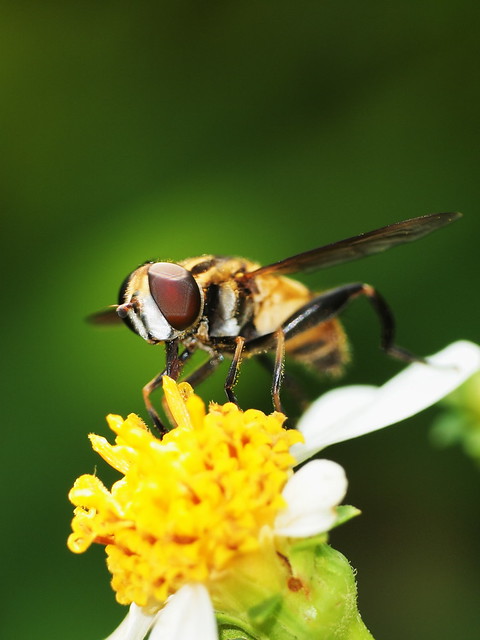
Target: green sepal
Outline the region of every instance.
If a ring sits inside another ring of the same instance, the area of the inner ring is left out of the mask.
[[[259,627],[265,624],[268,620],[270,618],[277,614],[282,605],[282,595],[277,594],[264,600],[248,610],[247,614],[253,625]]]
[[[268,568],[264,567],[261,555],[257,557],[256,563],[240,572],[237,585],[233,576],[224,593],[217,593],[215,604],[220,640],[312,640],[373,640],[371,635],[361,619],[356,602],[357,593],[354,572],[344,556],[325,543],[325,536],[297,541],[285,540],[276,549],[274,563],[269,555]],[[346,509],[342,517],[354,517],[356,509]],[[227,609],[220,605],[228,603]]]
[[[351,505],[341,505],[336,508],[337,514],[337,518],[331,529],[341,525],[358,516],[361,515],[361,511],[357,508]]]
[[[245,630],[243,621],[235,619],[234,617],[221,614],[217,614],[218,635],[220,640],[258,640],[253,629],[250,633]]]

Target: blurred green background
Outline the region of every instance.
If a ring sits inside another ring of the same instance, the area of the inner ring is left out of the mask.
[[[425,240],[379,256],[301,278],[317,290],[360,279],[376,285],[396,310],[399,343],[425,356],[459,337],[479,340],[478,241],[480,230],[479,12],[474,1],[368,2],[299,1],[295,2],[7,2],[0,6],[2,269],[5,279],[2,321],[2,466],[3,478],[1,638],[99,639],[110,633],[126,612],[114,602],[100,547],[76,558],[65,549],[71,511],[65,495],[77,475],[95,470],[98,461],[85,438],[88,431],[106,434],[105,413],[143,412],[140,387],[163,366],[163,349],[151,347],[127,330],[97,330],[82,321],[87,314],[115,301],[120,281],[138,264],[149,258],[178,259],[207,252],[243,255],[265,263],[395,221],[437,211],[463,210],[465,219]],[[458,449],[434,450],[428,432],[438,407],[398,427],[329,449],[326,455],[345,465],[350,482],[348,501],[363,509],[362,517],[333,533],[332,542],[358,569],[360,611],[376,639],[479,638],[479,471]],[[343,315],[355,358],[344,382],[381,382],[402,367],[379,352],[377,322],[365,301],[358,301]],[[237,390],[242,405],[269,409],[268,375],[254,363],[246,362]],[[222,400],[221,371],[200,389],[204,398]],[[305,376],[313,397],[327,386]],[[104,464],[99,464],[101,478],[112,479]]]

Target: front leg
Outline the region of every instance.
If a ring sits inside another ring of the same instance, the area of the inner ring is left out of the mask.
[[[195,350],[185,349],[179,357],[178,352],[178,340],[173,340],[166,343],[166,366],[164,370],[156,376],[144,386],[142,392],[145,405],[148,412],[153,422],[155,427],[162,436],[169,430],[162,422],[158,414],[151,401],[150,396],[152,392],[160,386],[165,375],[171,377],[176,381],[184,364],[191,356]]]

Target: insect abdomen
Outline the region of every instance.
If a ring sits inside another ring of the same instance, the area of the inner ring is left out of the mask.
[[[296,360],[322,373],[335,376],[341,374],[344,366],[349,361],[349,352],[347,340],[342,325],[336,320],[328,320],[286,341],[286,353]]]

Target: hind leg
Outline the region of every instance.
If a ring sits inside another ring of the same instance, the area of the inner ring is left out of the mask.
[[[424,362],[424,360],[407,350],[396,345],[394,341],[395,333],[395,323],[393,313],[384,298],[370,285],[363,283],[354,283],[341,286],[321,294],[311,300],[288,318],[280,328],[285,340],[290,340],[302,334],[327,321],[335,319],[348,305],[354,299],[361,296],[365,296],[371,304],[379,319],[381,332],[380,343],[381,348],[389,355],[406,362]],[[245,353],[252,355],[275,349],[277,353],[277,357],[273,377],[272,396],[275,390],[274,406],[279,406],[279,396],[283,366],[283,362],[277,362],[278,355],[278,331],[247,341],[244,346]]]

